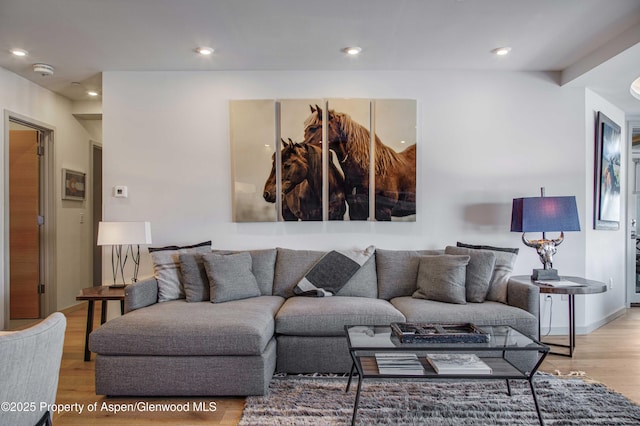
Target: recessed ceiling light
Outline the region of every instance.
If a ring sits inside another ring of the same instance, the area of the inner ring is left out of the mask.
[[[631,93],[635,98],[640,99],[640,77],[639,77],[633,81],[631,85],[630,90]]]
[[[511,49],[511,47],[500,47],[493,49],[491,52],[498,56],[504,56],[510,53]]]
[[[89,90],[85,93],[87,93],[87,95],[94,97],[98,96],[100,94],[97,91]]]
[[[15,49],[11,49],[10,51],[14,56],[23,57],[28,55],[28,53],[26,50],[17,48],[13,48]]]
[[[210,55],[213,53],[214,53],[214,49],[210,47],[206,47],[202,46],[203,47],[198,47],[194,50],[198,53],[205,56]]]
[[[355,46],[351,47],[345,47],[343,50],[343,52],[348,53],[346,54],[350,55],[354,56],[359,54],[363,50],[359,47]]]

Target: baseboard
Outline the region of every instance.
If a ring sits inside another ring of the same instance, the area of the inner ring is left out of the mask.
[[[588,334],[595,330],[620,317],[624,315],[627,309],[626,307],[621,307],[621,308],[600,320],[600,321],[593,323],[585,327],[576,327],[576,334]]]
[[[577,326],[575,331],[576,335],[584,335],[590,333],[625,314],[627,307],[622,307],[616,311],[596,322],[590,324],[586,326]],[[551,327],[550,333],[543,323],[541,326],[541,335],[543,336],[550,335],[548,336],[561,335],[569,335],[569,330],[568,325],[563,327]]]

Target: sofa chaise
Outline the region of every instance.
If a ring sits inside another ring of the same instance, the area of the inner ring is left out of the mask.
[[[509,280],[508,275],[513,265],[517,251],[504,251],[491,247],[448,247],[444,250],[377,250],[332,297],[308,297],[298,295],[297,287],[303,278],[325,258],[326,252],[280,248],[237,253],[203,250],[199,253],[181,254],[175,265],[186,275],[192,265],[198,265],[204,288],[196,298],[185,281],[186,295],[167,300],[160,275],[128,286],[125,292],[125,315],[108,321],[90,335],[90,350],[97,354],[95,367],[96,393],[111,396],[205,396],[261,395],[266,393],[274,372],[293,373],[344,373],[350,370],[351,362],[344,333],[344,325],[385,325],[394,322],[469,322],[479,325],[510,325],[524,334],[534,337],[538,335],[538,290],[536,286]],[[247,280],[256,283],[250,290],[239,290]],[[225,287],[218,285],[230,276],[233,282]],[[187,266],[188,255],[197,261]],[[235,270],[241,262],[246,267]],[[481,283],[472,288],[471,283]]]

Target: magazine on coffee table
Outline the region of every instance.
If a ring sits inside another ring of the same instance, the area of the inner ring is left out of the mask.
[[[427,354],[427,360],[438,374],[492,374],[492,369],[475,354],[459,354],[437,353],[435,354]]]
[[[417,356],[415,353],[401,352],[391,352],[387,353],[376,353],[375,356],[378,367],[379,374],[392,375],[420,375],[424,373],[424,369]]]
[[[534,281],[538,284],[540,284],[552,287],[585,287],[588,285],[566,280],[558,280],[554,281],[548,280],[537,280],[539,281]]]

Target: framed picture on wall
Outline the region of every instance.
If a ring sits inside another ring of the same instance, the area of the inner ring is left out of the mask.
[[[70,170],[71,169],[62,168],[62,199],[68,200],[84,201],[86,194],[86,174],[82,172]]]
[[[620,173],[621,163],[621,128],[602,112],[598,112],[596,119],[595,173],[594,204],[594,229],[603,230],[618,230],[620,226],[621,208],[621,177]]]

